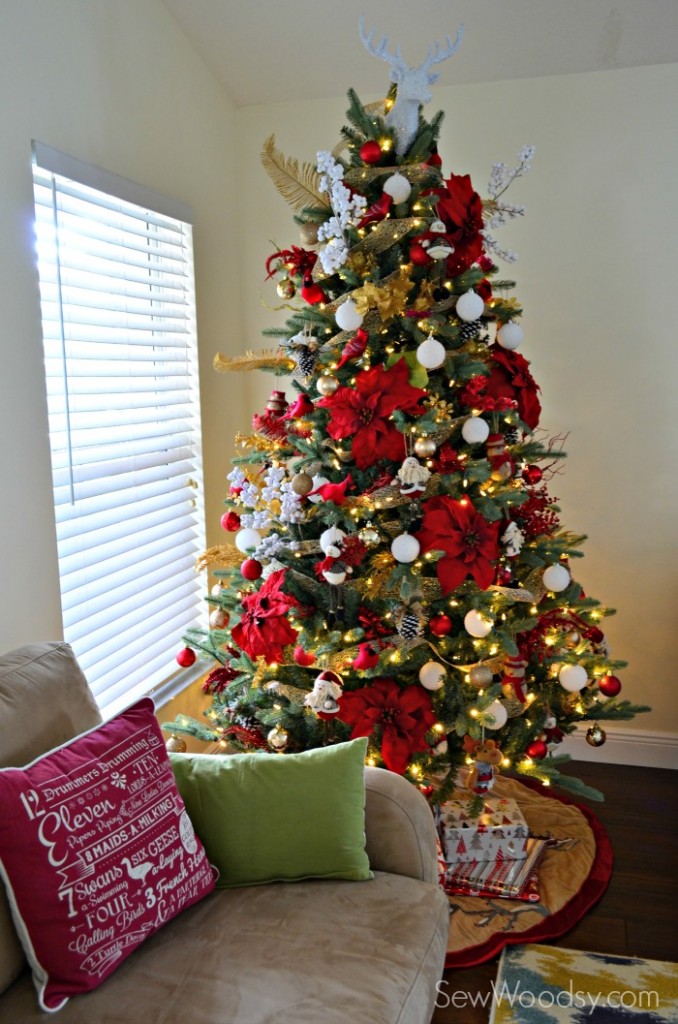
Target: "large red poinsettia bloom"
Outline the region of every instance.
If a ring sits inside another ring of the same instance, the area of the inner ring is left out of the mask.
[[[425,502],[422,528],[416,535],[422,547],[422,551],[441,550],[445,553],[437,562],[437,574],[444,594],[448,594],[461,584],[468,576],[472,576],[480,588],[486,589],[494,582],[495,570],[494,562],[499,556],[498,536],[500,527],[499,522],[488,523],[467,498],[459,500],[445,495],[430,498]]]
[[[490,365],[491,371],[486,383],[485,394],[497,398],[507,398],[516,401],[519,416],[531,430],[535,430],[540,420],[541,408],[538,396],[538,387],[529,369],[529,362],[517,351],[506,350],[494,344],[491,349],[492,361]]]
[[[335,393],[316,402],[316,406],[328,409],[330,413],[327,431],[332,438],[339,440],[352,436],[352,454],[358,467],[363,470],[384,459],[401,462],[406,455],[403,435],[389,418],[396,409],[419,416],[425,411],[418,405],[427,393],[408,384],[409,369],[404,359],[400,359],[389,370],[380,364],[357,374],[354,387],[340,386]]]
[[[271,574],[259,590],[243,598],[242,603],[243,611],[240,622],[232,629],[232,638],[252,659],[262,655],[268,664],[284,660],[283,647],[295,641],[298,634],[287,621],[288,610],[299,603],[281,590],[285,571],[281,570]]]
[[[460,274],[480,258],[483,250],[483,238],[480,232],[483,227],[482,200],[473,188],[469,175],[452,175],[444,182],[445,186],[431,191],[439,197],[436,207],[437,215],[445,224],[447,230],[445,237],[454,247],[454,252],[446,259],[446,268],[449,276],[454,277]]]
[[[371,685],[355,691],[345,692],[339,699],[338,718],[353,726],[351,737],[373,736],[376,730],[381,731],[381,755],[387,768],[397,774],[404,774],[412,753],[427,750],[426,733],[437,720],[428,690],[416,685],[409,685],[402,689],[392,680],[378,677]]]

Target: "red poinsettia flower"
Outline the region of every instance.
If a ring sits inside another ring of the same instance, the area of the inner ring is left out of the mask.
[[[268,664],[284,660],[283,647],[295,641],[298,634],[287,621],[287,615],[290,608],[298,605],[296,599],[284,593],[282,587],[285,570],[280,570],[271,574],[259,590],[242,599],[243,613],[240,621],[232,630],[233,639],[252,659],[262,655]]]
[[[424,736],[437,720],[432,707],[430,692],[419,686],[409,685],[402,689],[392,680],[378,677],[371,685],[355,691],[345,692],[339,699],[338,718],[353,726],[351,737],[373,736],[376,730],[381,732],[381,754],[387,768],[398,774],[403,774],[413,753],[429,749]]]
[[[392,628],[384,622],[379,614],[366,606],[361,605],[358,610],[358,619],[359,625],[363,628],[366,640],[372,640],[392,634]]]
[[[446,474],[450,474],[461,471],[462,465],[459,460],[458,453],[448,442],[444,442],[438,450],[433,460],[433,468],[437,473]]]
[[[424,514],[422,528],[416,535],[422,547],[422,551],[441,550],[446,553],[437,561],[437,575],[444,593],[450,593],[470,575],[474,578],[479,587],[486,590],[494,581],[495,568],[493,563],[499,556],[498,534],[500,526],[499,522],[489,523],[477,511],[468,499],[457,500],[443,494],[429,499],[424,503]]]
[[[418,404],[426,395],[425,391],[411,386],[408,381],[409,368],[403,358],[388,369],[381,364],[356,374],[355,387],[340,386],[334,394],[317,401],[316,406],[328,409],[331,416],[326,430],[332,438],[339,440],[352,436],[352,454],[358,467],[363,470],[384,459],[401,462],[405,455],[404,437],[389,418],[396,409],[420,416],[424,411]]]
[[[210,694],[221,694],[230,682],[237,677],[239,673],[229,666],[219,666],[212,670],[204,681],[202,685],[203,692]]]
[[[529,369],[529,363],[520,353],[504,349],[494,344],[491,349],[492,361],[490,374],[486,384],[485,393],[497,399],[506,398],[516,400],[519,416],[531,430],[535,430],[540,420],[541,408],[538,396],[538,387]]]
[[[482,200],[473,188],[469,175],[452,175],[445,182],[443,187],[431,191],[440,197],[435,207],[439,218],[445,223],[447,230],[445,237],[454,247],[454,252],[446,260],[447,273],[451,277],[457,276],[482,257],[483,238],[480,232],[483,227]]]
[[[461,403],[470,407],[489,412],[504,411],[517,407],[517,401],[506,396],[495,397],[486,393],[489,378],[481,374],[471,378],[462,392],[460,396]]]

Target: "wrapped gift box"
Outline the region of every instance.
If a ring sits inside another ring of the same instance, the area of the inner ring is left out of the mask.
[[[437,826],[446,863],[450,865],[482,861],[519,860],[526,858],[528,827],[516,802],[510,799],[486,797],[483,810],[479,816],[471,817],[468,812],[468,801],[452,800],[436,807]]]

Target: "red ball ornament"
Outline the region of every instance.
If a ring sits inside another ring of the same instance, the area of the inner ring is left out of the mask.
[[[410,245],[409,256],[412,263],[417,266],[424,266],[431,262],[431,258],[425,248],[420,243],[416,242]]]
[[[610,698],[618,695],[621,690],[622,686],[621,682],[618,677],[611,675],[605,675],[599,679],[598,684],[599,691],[606,697]]]
[[[528,745],[525,752],[528,756],[534,760],[541,760],[548,754],[548,748],[546,742],[540,739],[537,739]]]
[[[262,574],[263,568],[262,564],[257,560],[253,558],[248,558],[241,564],[241,573],[244,578],[249,581],[254,581],[260,578]]]
[[[373,165],[378,164],[382,157],[382,151],[379,143],[374,140],[367,140],[361,147],[359,152],[361,160],[367,164]]]
[[[176,658],[177,663],[183,668],[187,668],[191,666],[195,663],[197,656],[193,649],[186,647],[177,653]]]
[[[513,581],[512,569],[507,566],[499,566],[497,569],[495,583],[499,586],[508,587]]]
[[[222,516],[220,522],[223,529],[229,532],[237,532],[240,527],[241,520],[239,515],[233,511],[229,511]]]
[[[452,621],[445,613],[440,613],[429,620],[429,628],[434,635],[440,637],[447,635],[452,631]]]
[[[543,472],[539,466],[533,464],[525,467],[522,474],[523,479],[530,485],[536,485],[542,480]]]

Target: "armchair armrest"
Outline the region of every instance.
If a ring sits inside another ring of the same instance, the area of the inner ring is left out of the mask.
[[[365,766],[366,797],[365,820],[367,853],[373,869],[416,878],[433,883],[438,881],[435,826],[432,813],[426,800],[413,784],[388,770]]]

